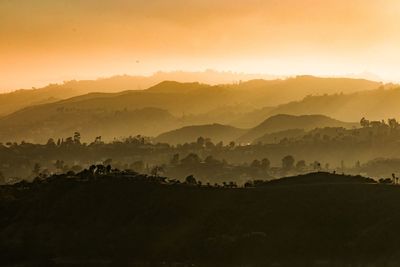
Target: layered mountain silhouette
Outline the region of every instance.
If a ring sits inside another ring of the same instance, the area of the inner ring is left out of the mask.
[[[242,129],[226,125],[216,124],[189,126],[166,132],[158,136],[154,141],[175,144],[180,144],[194,142],[198,137],[209,138],[214,142],[218,142],[222,141],[226,143],[233,141],[240,143],[275,143],[284,138],[289,138],[298,137],[304,135],[307,130],[311,130],[316,128],[333,127],[337,127],[348,128],[357,127],[358,123],[349,123],[340,121],[321,115],[307,115],[297,116],[281,114],[268,118],[256,127],[249,129]]]
[[[27,108],[0,119],[0,138],[3,142],[12,141],[25,141],[45,143],[50,137],[54,138],[70,136],[73,132],[77,131],[81,133],[85,141],[93,140],[97,136],[102,136],[104,140],[111,140],[116,137],[126,137],[132,135],[140,134],[149,136],[154,134],[180,127],[180,122],[166,110],[155,108],[125,109],[117,110],[95,109],[87,110],[59,107],[58,105],[52,104],[31,108]]]
[[[271,133],[267,133],[256,139],[251,142],[256,144],[259,143],[270,144],[277,143],[286,138],[288,139],[293,138],[304,136],[307,132],[303,129],[287,129],[289,130],[285,130]]]
[[[168,72],[157,72],[150,76],[136,76],[122,75],[92,80],[67,81],[61,84],[51,84],[42,88],[22,89],[10,93],[0,94],[0,116],[9,114],[15,111],[28,106],[44,103],[49,103],[72,97],[95,92],[104,92],[109,93],[130,90],[139,90],[146,89],[159,83],[166,80],[171,80],[181,82],[190,82],[197,81],[201,83],[214,84],[228,84],[242,80],[250,80],[261,77],[265,79],[276,79],[276,76],[266,75],[256,75],[227,72],[220,72],[211,70],[207,70],[203,72],[186,72],[182,71]]]
[[[119,76],[114,78],[91,81],[74,81],[59,85],[52,85],[42,89],[22,91],[0,95],[0,103],[6,103],[15,108],[24,104],[28,106],[0,118],[0,142],[21,141],[46,142],[49,137],[55,138],[69,135],[78,130],[86,140],[100,135],[107,139],[138,134],[153,136],[157,136],[165,132],[187,126],[214,124],[214,133],[207,134],[215,141],[234,139],[241,143],[252,142],[266,134],[292,129],[311,129],[315,127],[349,127],[349,124],[321,117],[314,117],[309,121],[304,117],[295,119],[296,123],[291,121],[291,117],[272,117],[269,122],[262,123],[265,119],[278,114],[302,115],[307,114],[321,114],[346,121],[358,121],[361,117],[374,113],[374,117],[386,117],[382,114],[400,114],[400,110],[393,99],[400,96],[400,89],[376,89],[382,84],[360,79],[334,78],[321,78],[309,76],[303,76],[282,80],[253,80],[235,84],[209,85],[196,82],[184,83],[173,81],[164,81],[145,90],[128,90],[138,81],[139,77]],[[0,105],[0,112],[6,113],[12,111],[4,105]],[[244,128],[251,129],[242,135],[236,136],[241,130],[235,128]],[[305,94],[327,94],[325,95],[303,97]],[[183,141],[192,141],[194,133]],[[354,93],[340,95],[341,91]],[[217,127],[218,123],[229,128]],[[72,94],[79,95],[68,98]],[[93,93],[80,94],[89,91]],[[191,131],[190,128],[181,131]],[[61,98],[67,99],[56,101]]]
[[[339,94],[316,96],[308,96],[300,101],[296,101],[281,105],[275,108],[268,110],[267,114],[271,115],[283,113],[286,114],[322,114],[336,118],[341,120],[354,121],[358,120],[362,117],[367,117],[371,119],[378,120],[383,118],[396,117],[400,117],[400,108],[398,104],[398,100],[400,97],[400,87],[389,85],[388,88],[384,88],[348,94]]]
[[[147,97],[138,97],[142,107],[154,106],[154,97],[160,100],[155,107],[166,108],[173,106],[177,112],[192,113],[198,111],[206,112],[217,107],[240,103],[249,104],[256,108],[267,106],[273,106],[300,99],[306,95],[313,94],[330,94],[342,92],[352,92],[375,89],[380,83],[359,79],[335,78],[320,78],[309,76],[300,76],[295,78],[270,80],[254,80],[232,84],[235,79],[218,79],[218,73],[213,76],[215,81],[223,82],[220,86],[201,85],[192,81],[203,82],[212,80],[204,78],[210,73],[185,73],[159,73],[149,77],[137,76],[118,76],[103,79],[82,81],[69,81],[62,84],[52,84],[43,88],[24,90],[4,94],[0,94],[0,116],[9,114],[25,107],[45,103],[50,103],[69,98],[95,92],[106,93],[111,93],[134,90],[143,92]],[[164,82],[166,80],[189,81],[188,83]],[[251,78],[251,76],[231,75],[229,77],[245,78]],[[189,97],[195,97],[197,101],[193,100],[186,105],[185,104]],[[164,93],[164,98],[157,95],[148,96],[153,93]],[[84,98],[97,98],[99,95],[89,95]],[[196,104],[192,109],[187,110],[191,104]],[[155,85],[151,90],[142,90]],[[176,105],[170,104],[173,98]],[[194,78],[189,80],[189,76]],[[183,101],[178,101],[181,97]]]
[[[189,126],[178,129],[164,133],[155,138],[155,141],[159,142],[163,142],[171,144],[178,144],[194,142],[198,137],[209,138],[214,142],[221,142],[227,143],[235,140],[247,130],[236,128],[231,126],[218,124],[210,124],[208,125]]]
[[[266,135],[271,133],[283,131],[291,129],[298,129],[309,130],[320,127],[320,128],[327,127],[340,127],[349,128],[354,127],[358,124],[354,123],[349,123],[340,121],[321,115],[304,115],[298,116],[282,114],[278,114],[280,115],[273,116],[267,119],[263,122],[257,126],[251,129],[238,139],[237,141],[241,143],[249,143],[255,140],[261,140],[258,138],[266,138]]]

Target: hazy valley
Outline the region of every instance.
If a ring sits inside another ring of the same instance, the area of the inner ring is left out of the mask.
[[[190,266],[194,263],[199,266],[243,266],[317,266],[321,263],[345,267],[351,262],[362,263],[371,255],[370,263],[383,264],[399,262],[394,238],[386,238],[387,242],[375,241],[380,234],[388,235],[386,220],[399,221],[393,202],[397,199],[399,177],[400,124],[396,119],[400,114],[396,101],[400,93],[399,86],[357,79],[323,78],[308,76],[271,80],[254,80],[211,85],[195,82],[162,81],[145,89],[137,88],[138,78],[123,76],[93,81],[76,81],[35,89],[0,95],[0,102],[4,103],[0,120],[0,212],[6,216],[0,222],[0,248],[6,255],[3,261],[11,266],[30,266],[37,263],[41,266],[146,266]],[[282,238],[290,240],[291,245],[282,242]],[[375,211],[382,215],[375,221]],[[224,228],[227,220],[235,222]],[[378,246],[380,250],[370,254]]]
[[[336,1],[296,0],[185,0],[152,1],[130,0],[58,0],[0,1],[0,105],[0,266],[11,267],[400,267],[400,75],[400,53],[399,0]]]
[[[383,86],[378,83],[364,80],[321,78],[305,76],[284,80],[273,80],[269,81],[257,80],[233,84],[211,86],[206,84],[194,83],[163,82],[145,90],[134,90],[111,93],[91,93],[49,103],[29,106],[0,118],[0,141],[19,141],[44,142],[49,138],[63,137],[77,131],[90,140],[100,135],[106,140],[111,140],[115,137],[125,137],[139,134],[149,136],[156,136],[164,132],[187,126],[217,123],[245,129],[253,128],[269,117],[278,114],[307,115],[321,114],[345,121],[357,122],[362,114],[371,115],[372,111],[362,111],[362,106],[379,108],[379,103],[383,106],[379,115],[383,118],[396,113],[396,106],[385,105],[379,102],[379,98],[398,93],[398,89],[373,89]],[[89,83],[91,90],[102,90],[102,80]],[[22,98],[28,98],[32,91],[20,92]],[[341,110],[358,113],[344,117]],[[8,94],[3,94],[4,102],[10,102]],[[354,92],[363,91],[355,94],[340,94],[344,91]],[[60,99],[55,88],[53,99]],[[319,96],[309,96],[302,99],[305,95],[330,94]],[[34,89],[40,95],[40,89]]]

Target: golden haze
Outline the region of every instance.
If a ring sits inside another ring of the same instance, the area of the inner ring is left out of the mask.
[[[112,1],[96,0],[70,1],[64,0],[10,1],[2,0],[0,6],[0,90],[43,85],[50,82],[72,79],[92,78],[117,74],[146,74],[161,70],[202,70],[209,68],[251,73],[337,75],[367,71],[372,72],[387,80],[400,80],[397,70],[400,66],[400,27],[398,21],[400,3],[396,0],[337,0],[333,1],[313,0],[242,0],[140,1],[116,0]]]

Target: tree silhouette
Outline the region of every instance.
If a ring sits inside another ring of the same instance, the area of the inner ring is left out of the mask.
[[[293,169],[294,164],[295,160],[293,156],[289,155],[285,156],[282,160],[282,168],[285,170],[289,170]]]
[[[268,170],[270,167],[270,163],[269,159],[265,158],[264,157],[261,161],[261,168],[264,170]]]
[[[151,173],[151,175],[155,177],[159,177],[159,174],[164,171],[164,168],[161,166],[160,166],[157,165],[153,167],[150,173]]]
[[[194,176],[192,175],[190,175],[185,178],[185,183],[191,185],[196,185],[197,183],[197,182]]]
[[[53,138],[49,138],[46,144],[47,147],[56,147],[56,144]]]
[[[39,163],[35,163],[33,168],[32,173],[36,176],[38,176],[40,173],[41,169],[41,165]]]
[[[200,163],[201,161],[198,155],[194,153],[191,153],[186,156],[186,157],[181,160],[181,164],[185,166],[189,166],[189,167]]]
[[[211,156],[207,156],[204,161],[207,165],[217,165],[221,163],[221,162],[216,159],[213,156],[209,155]]]
[[[232,140],[229,144],[229,148],[233,149],[236,145],[237,144],[233,141]]]
[[[321,163],[317,161],[314,161],[313,165],[313,169],[317,171],[320,171],[321,169]]]
[[[74,143],[76,144],[80,144],[81,142],[80,143],[81,135],[79,132],[75,132],[73,138]]]
[[[96,165],[95,175],[96,174],[101,175],[106,174],[106,167],[104,165],[100,164],[98,165]]]
[[[6,180],[2,172],[0,172],[0,185],[4,185],[6,182]]]
[[[205,145],[205,141],[206,143],[205,138],[201,137],[198,137],[197,142],[195,143],[197,143],[199,147],[204,147]]]
[[[371,126],[370,125],[370,121],[366,119],[363,117],[360,121],[360,125],[364,128]]]
[[[96,166],[95,165],[91,165],[89,168],[89,172],[92,174],[95,174],[96,168]]]
[[[173,166],[177,166],[179,163],[179,158],[180,158],[179,154],[174,154],[172,160],[171,158],[170,164]]]
[[[63,170],[64,166],[64,161],[62,160],[56,160],[56,163],[55,161],[54,165],[57,170]]]
[[[396,119],[392,118],[393,119],[388,119],[388,123],[389,127],[393,130],[395,130],[399,128],[399,124]]]
[[[102,142],[102,137],[101,136],[97,136],[94,141],[95,144],[101,144]]]
[[[112,168],[110,164],[109,163],[106,167],[106,173],[109,174],[111,173]]]
[[[253,168],[257,168],[257,169],[261,167],[261,162],[260,161],[256,159],[256,160],[253,161],[250,166]]]
[[[306,167],[306,162],[303,160],[299,160],[296,164],[296,169],[300,171],[304,171]]]

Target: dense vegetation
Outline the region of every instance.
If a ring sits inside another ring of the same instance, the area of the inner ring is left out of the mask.
[[[168,266],[172,263],[188,266],[192,264],[199,266],[302,266],[349,266],[347,264],[372,264],[399,263],[399,233],[400,213],[398,207],[400,200],[400,187],[393,185],[380,185],[367,178],[318,173],[264,183],[248,184],[246,188],[199,185],[191,176],[183,184],[161,177],[147,176],[95,166],[76,175],[59,175],[44,179],[37,179],[32,183],[23,182],[13,185],[0,187],[0,249],[2,253],[1,264],[19,263],[23,265],[24,261],[39,266],[61,265],[68,266],[75,264],[79,266],[115,266],[125,262],[126,266],[149,266],[144,263],[151,263],[155,266]]]
[[[400,130],[399,123],[392,118],[388,122],[376,121],[369,121],[363,118],[360,123],[361,128],[349,129],[333,127],[319,128],[307,131],[303,130],[290,130],[264,135],[251,145],[239,145],[235,143],[214,142],[208,138],[198,137],[196,141],[174,145],[159,143],[155,139],[139,136],[106,142],[99,136],[91,143],[82,143],[80,133],[76,132],[72,137],[57,140],[49,139],[46,145],[23,142],[0,144],[0,183],[5,180],[11,182],[32,178],[40,174],[46,176],[56,173],[71,171],[78,172],[94,163],[111,164],[121,170],[129,169],[148,174],[155,172],[181,179],[192,174],[205,183],[232,181],[238,184],[242,184],[251,179],[270,179],[290,175],[300,174],[315,170],[335,171],[339,173],[362,174],[376,178],[391,177],[394,172],[398,177],[400,170],[397,159],[399,150]],[[293,159],[288,165],[282,161],[289,156]]]

